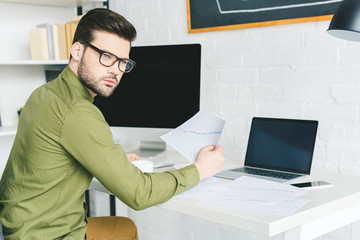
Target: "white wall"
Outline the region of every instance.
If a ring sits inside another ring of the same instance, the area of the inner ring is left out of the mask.
[[[64,23],[71,20],[76,15],[75,8],[50,7],[16,4],[0,3],[0,61],[24,59],[30,59],[29,30],[36,27],[36,25],[43,23]],[[23,106],[32,91],[39,86],[45,83],[45,75],[41,66],[0,66],[0,114],[3,126],[17,125],[17,109]]]
[[[0,30],[1,34],[0,43],[0,60],[17,59],[30,59],[29,30],[36,27],[36,25],[43,23],[64,23],[71,20],[76,15],[75,8],[51,7],[4,3],[0,2]]]

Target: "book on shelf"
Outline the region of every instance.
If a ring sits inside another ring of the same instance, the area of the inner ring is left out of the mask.
[[[65,24],[53,24],[52,26],[53,36],[54,46],[55,60],[65,60],[69,59],[69,58],[66,46],[66,37]]]
[[[48,23],[42,23],[44,24],[39,24],[35,27],[38,28],[45,28],[47,33],[47,40],[49,55],[49,59],[51,60],[55,59],[54,45],[53,32],[52,24]]]
[[[34,28],[36,29],[31,29],[29,32],[30,46],[31,55],[31,59],[36,60],[49,60],[49,51],[48,47],[47,30],[46,28]]]
[[[65,23],[66,37],[67,52],[70,54],[72,45],[72,43],[79,20],[74,20]]]
[[[38,24],[35,29],[31,29],[29,32],[30,38],[30,42],[31,58],[34,60],[68,60],[69,58],[73,40],[78,23],[82,16],[76,16],[72,20],[65,23],[49,24],[51,23]]]

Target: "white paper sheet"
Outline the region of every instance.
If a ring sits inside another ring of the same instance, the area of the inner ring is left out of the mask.
[[[197,199],[201,200],[206,199],[214,199],[219,197],[217,196],[223,192],[226,192],[225,188],[226,184],[221,179],[214,177],[210,178],[208,178],[203,180],[196,186],[184,192],[179,195],[175,196],[176,198],[191,199]]]
[[[204,207],[223,209],[231,211],[236,215],[236,211],[249,212],[253,213],[273,215],[280,216],[288,216],[294,213],[311,200],[306,199],[296,198],[289,199],[283,200],[279,202],[266,204],[265,203],[250,201],[245,201],[230,199],[209,199],[198,202],[197,205]]]
[[[290,215],[309,202],[309,200],[303,199],[298,199],[297,197],[305,195],[308,191],[294,187],[290,185],[251,177],[243,176],[233,181],[225,183],[219,179],[215,178],[206,179],[200,182],[199,185],[177,196],[177,198],[185,198],[201,200],[197,203],[200,206],[223,209],[234,211],[243,211],[284,216]]]
[[[217,145],[225,124],[225,121],[210,113],[204,111],[200,111],[190,119],[175,129],[166,134],[161,137],[164,141],[181,154],[192,163],[194,163],[196,159],[198,153],[201,148],[208,145]]]
[[[301,196],[307,193],[307,191],[290,185],[262,179],[258,178],[243,176],[239,178],[226,184],[230,191],[229,195],[239,196],[243,199],[252,199],[253,201],[265,203],[273,203],[284,200]]]

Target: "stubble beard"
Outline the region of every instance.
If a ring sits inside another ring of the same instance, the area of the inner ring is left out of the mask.
[[[110,97],[113,93],[117,86],[113,86],[101,85],[100,80],[98,81],[92,77],[90,72],[86,64],[83,59],[81,59],[79,64],[78,71],[78,77],[79,79],[84,85],[98,96],[105,97]],[[112,78],[116,80],[115,76]]]

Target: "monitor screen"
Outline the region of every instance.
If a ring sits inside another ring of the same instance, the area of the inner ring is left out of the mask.
[[[124,73],[118,86],[113,95],[107,98],[96,97],[94,103],[104,115],[105,119],[112,128],[117,127],[151,129],[172,129],[177,127],[186,121],[198,112],[200,107],[200,83],[201,61],[201,44],[184,44],[182,45],[140,46],[132,46],[130,54],[130,58],[136,62],[136,67],[129,73]],[[157,138],[160,141],[159,135]]]

